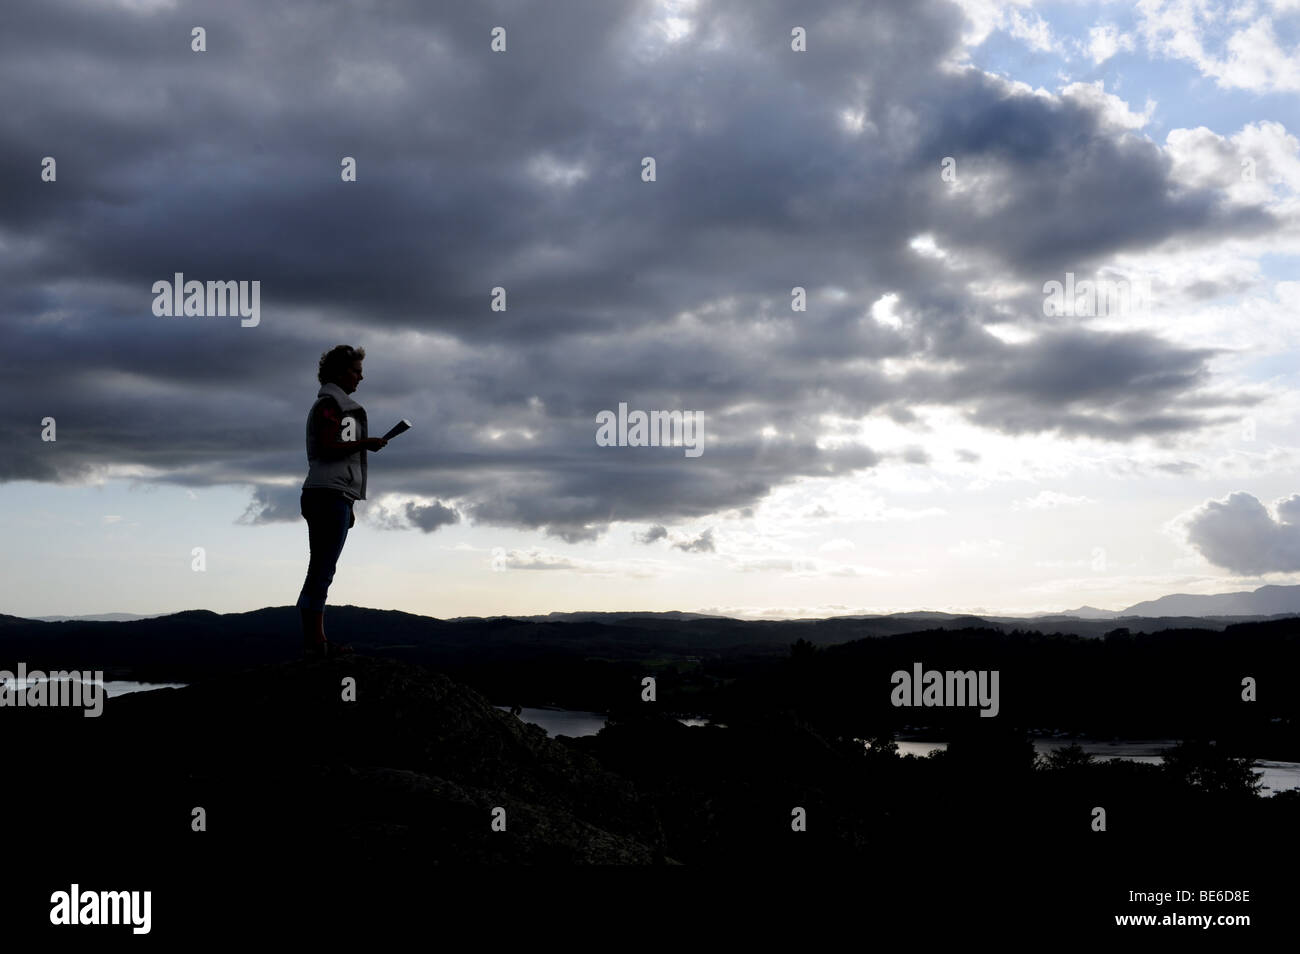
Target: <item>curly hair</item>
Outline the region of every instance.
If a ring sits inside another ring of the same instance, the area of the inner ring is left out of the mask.
[[[365,349],[341,344],[321,354],[318,369],[318,381],[323,384],[331,381],[354,361],[365,359]]]

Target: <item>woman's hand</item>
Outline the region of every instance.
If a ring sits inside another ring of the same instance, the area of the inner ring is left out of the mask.
[[[362,440],[363,449],[371,451],[377,451],[383,448],[389,441],[378,437],[369,437]]]

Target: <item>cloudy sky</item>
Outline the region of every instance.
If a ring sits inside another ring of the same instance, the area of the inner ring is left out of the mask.
[[[1300,581],[1300,0],[1092,2],[689,0],[515,3],[8,0],[0,17],[0,365],[10,404],[0,422],[2,612],[23,615],[252,609],[295,602],[306,567],[304,424],[321,351],[343,342],[367,349],[360,400],[376,434],[405,416],[415,427],[370,458],[368,500],[360,504],[329,600],[447,617],[592,609],[700,610],[769,617],[930,608],[1030,613]],[[155,315],[153,284],[180,272],[189,280],[260,281],[260,318]],[[619,408],[699,412],[703,449],[598,445],[595,417]],[[1133,293],[1050,305],[1049,282]]]

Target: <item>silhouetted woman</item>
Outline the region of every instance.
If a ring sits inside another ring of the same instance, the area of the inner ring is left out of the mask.
[[[305,654],[312,656],[337,655],[351,649],[330,644],[324,635],[323,616],[328,590],[350,527],[354,525],[353,502],[366,497],[367,451],[378,451],[388,441],[367,436],[366,410],[350,397],[361,381],[365,349],[339,345],[322,354],[317,373],[321,386],[307,419],[306,442],[309,470],[301,492],[301,511],[309,530],[310,560],[306,578],[296,605],[300,609]]]

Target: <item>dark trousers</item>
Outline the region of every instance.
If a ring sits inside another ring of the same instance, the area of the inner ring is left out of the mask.
[[[328,589],[334,577],[336,566],[350,528],[355,522],[351,499],[336,491],[322,488],[310,488],[302,491],[300,505],[302,515],[308,522],[310,557],[306,578],[296,605],[300,609],[324,611]]]

